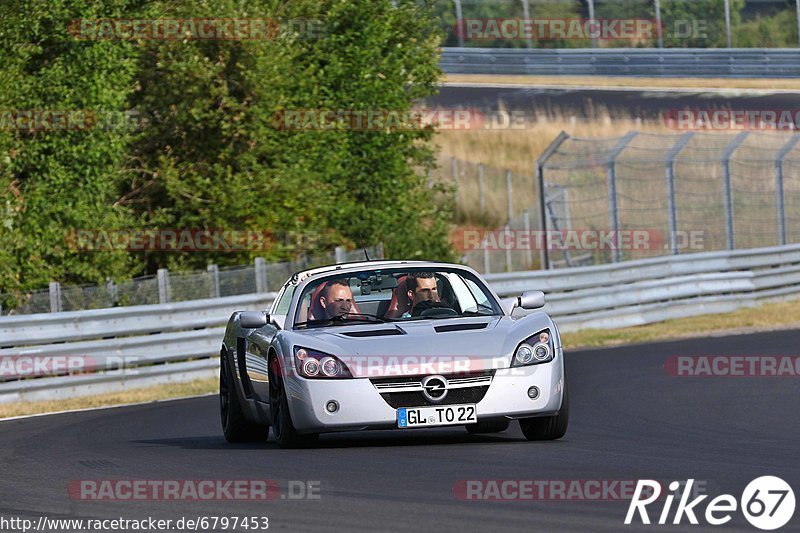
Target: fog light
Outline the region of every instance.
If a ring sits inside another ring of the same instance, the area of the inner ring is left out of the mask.
[[[530,399],[535,399],[539,397],[540,393],[540,392],[538,388],[539,387],[533,386],[528,389],[527,393]]]
[[[331,400],[326,403],[326,404],[325,408],[327,412],[332,413],[333,413],[337,412],[339,408],[339,404],[335,400]]]

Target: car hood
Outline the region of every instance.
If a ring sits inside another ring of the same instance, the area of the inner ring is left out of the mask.
[[[292,332],[292,343],[336,356],[347,365],[354,377],[371,377],[397,375],[417,375],[480,372],[498,368],[508,368],[517,345],[531,335],[553,325],[545,313],[536,313],[517,320],[507,316],[478,317],[334,326]]]

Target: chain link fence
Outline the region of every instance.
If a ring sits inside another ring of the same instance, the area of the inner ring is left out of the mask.
[[[800,242],[800,151],[798,134],[756,132],[722,133],[647,134],[634,132],[618,138],[573,138],[563,133],[537,162],[539,178],[546,191],[544,204],[548,212],[546,230],[560,230],[562,239],[573,238],[575,246],[562,242],[545,249],[550,266],[590,265],[671,254],[763,247]],[[605,235],[618,238],[610,246],[584,246],[584,236]]]
[[[109,281],[101,285],[64,286],[55,282],[51,283],[49,289],[27,293],[21,304],[13,309],[0,309],[2,315],[16,315],[154,304],[275,291],[295,272],[324,265],[365,259],[364,249],[349,251],[338,247],[334,253],[303,257],[293,262],[267,263],[262,259],[256,259],[253,265],[226,267],[211,265],[204,271],[173,273],[161,268],[156,276],[145,276],[122,282]],[[370,259],[383,259],[383,247],[378,245],[367,249]]]

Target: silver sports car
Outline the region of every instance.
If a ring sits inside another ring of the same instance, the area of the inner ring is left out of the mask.
[[[368,261],[327,266],[296,273],[282,286],[269,311],[238,311],[230,317],[221,349],[220,398],[222,425],[228,442],[266,440],[270,426],[280,447],[308,446],[323,432],[381,429],[409,430],[416,428],[461,425],[474,434],[504,431],[511,420],[518,419],[523,433],[528,440],[559,439],[567,432],[569,408],[562,347],[558,328],[544,311],[535,311],[521,317],[511,317],[515,307],[534,311],[544,306],[544,293],[530,290],[518,297],[501,300],[478,274],[467,266],[419,261]]]

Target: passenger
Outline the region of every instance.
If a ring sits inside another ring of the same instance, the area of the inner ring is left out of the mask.
[[[348,314],[353,306],[353,295],[347,280],[343,279],[338,279],[328,283],[319,299],[320,306],[325,310],[325,318],[341,317]]]

